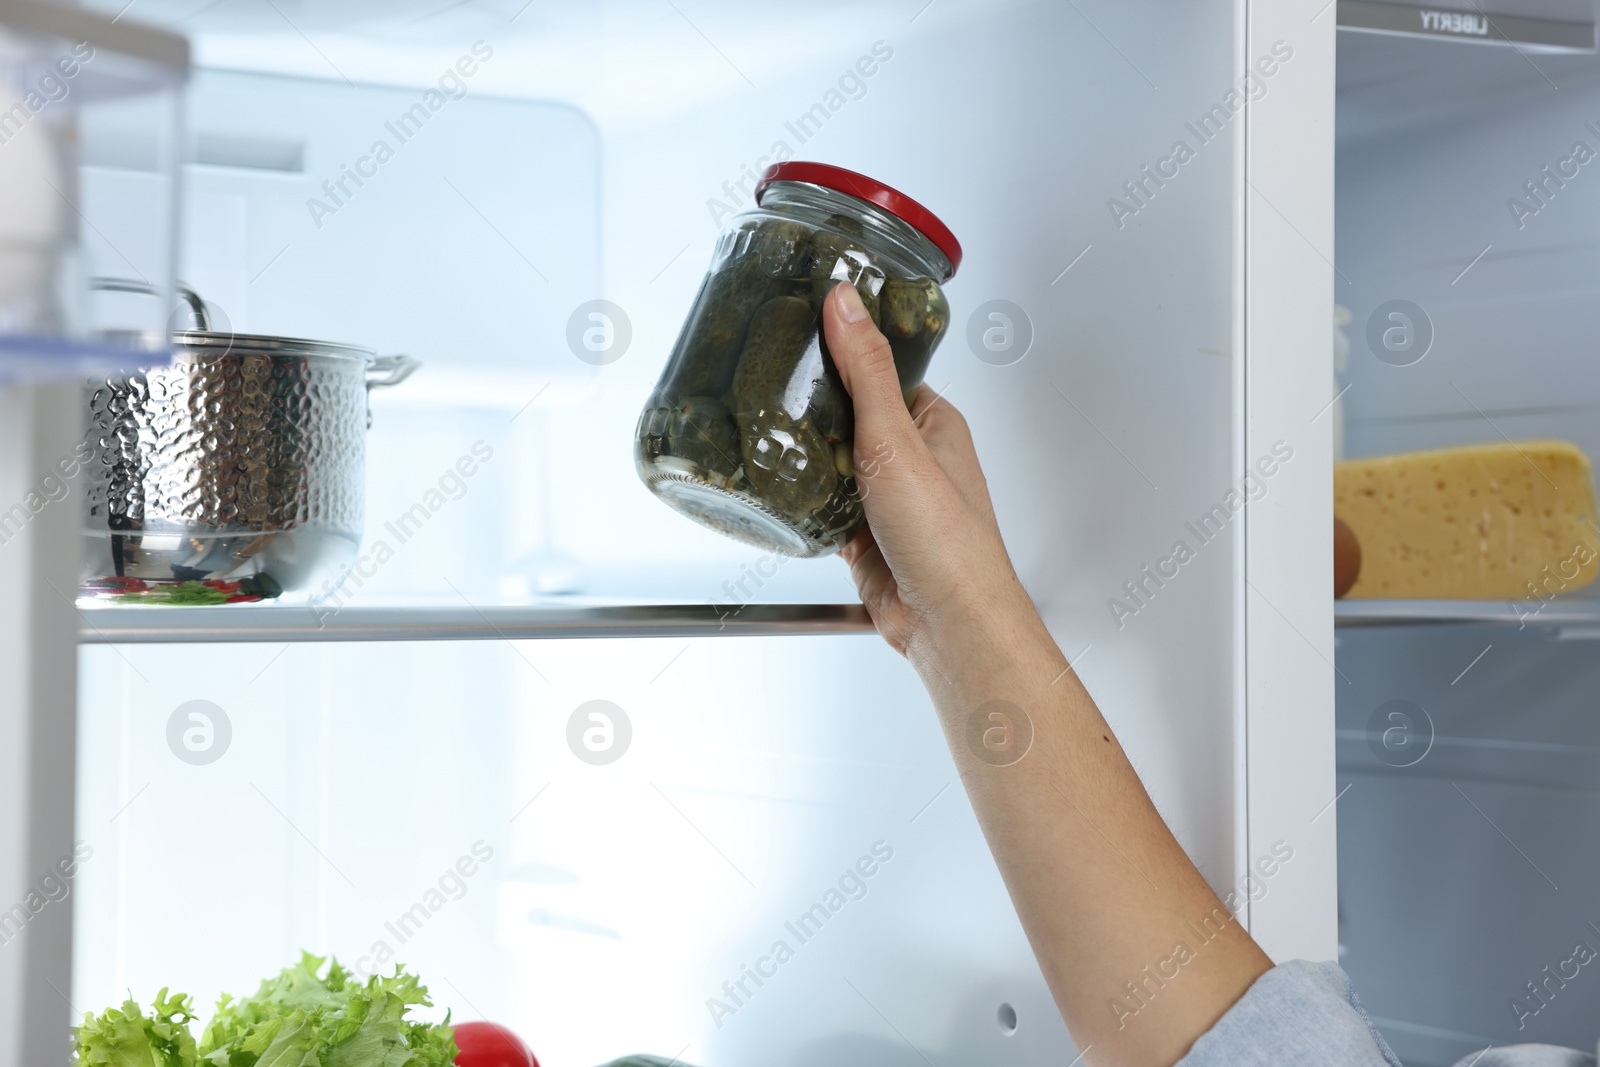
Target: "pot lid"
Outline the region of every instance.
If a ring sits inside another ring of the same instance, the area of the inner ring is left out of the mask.
[[[282,336],[243,334],[213,329],[205,302],[192,288],[180,282],[174,286],[177,295],[187,304],[196,329],[172,330],[170,338],[151,331],[111,330],[100,332],[101,338],[133,349],[156,352],[170,345],[174,353],[204,354],[216,357],[231,355],[258,355],[292,357],[317,356],[340,359],[356,359],[371,364],[376,358],[376,352],[366,347]],[[165,291],[149,282],[122,278],[101,277],[90,280],[92,290],[159,296]]]
[[[174,355],[203,355],[215,358],[250,355],[289,357],[317,356],[326,358],[358,360],[370,364],[377,358],[374,350],[356,345],[268,335],[239,334],[215,331],[179,330],[165,338],[153,331],[108,330],[96,333],[98,340],[136,352],[159,353],[169,351]]]
[[[171,342],[175,353],[186,352],[216,356],[228,355],[315,356],[360,360],[368,363],[376,358],[376,351],[362,346],[271,335],[239,334],[227,331],[173,331]]]

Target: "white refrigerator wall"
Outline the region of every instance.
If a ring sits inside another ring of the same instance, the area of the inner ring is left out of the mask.
[[[954,320],[929,380],[971,419],[1015,562],[1185,847],[1221,892],[1242,886],[1235,808],[1236,500],[1250,491],[1236,467],[1236,116],[1202,140],[1190,128],[1240,82],[1233,4],[1092,3],[851,8],[826,31],[799,23],[785,55],[733,5],[698,5],[692,27],[673,19],[596,30],[564,104],[588,102],[599,145],[599,274],[594,292],[626,310],[633,340],[621,359],[594,372],[566,349],[568,306],[530,297],[529,308],[435,300],[424,346],[340,310],[379,307],[386,296],[359,270],[301,283],[287,257],[263,275],[298,299],[246,300],[235,327],[407,345],[430,369],[374,403],[368,473],[368,548],[476,440],[495,450],[480,476],[349,602],[489,601],[554,588],[706,601],[765,562],[655,503],[632,473],[631,430],[694,293],[716,232],[712,207],[782,140],[793,154],[861,169],[922,199],[963,239],[967,260],[949,290]],[[698,1064],[1064,1063],[1073,1055],[955,775],[927,700],[910,669],[875,638],[92,648],[82,654],[79,835],[95,849],[77,884],[76,1007],[94,1009],[168,985],[199,995],[245,991],[306,948],[370,968],[386,950],[420,972],[455,1018],[494,1017],[524,1032],[547,1067],[582,1067],[644,1049]],[[459,42],[391,53],[320,41],[352,80],[425,86],[479,35],[468,26]],[[456,268],[495,286],[543,259],[538,233],[494,233],[495,209],[448,227],[484,251]],[[583,764],[567,746],[568,718],[593,699],[614,701],[631,720],[632,746],[608,767]],[[480,91],[513,98],[540,85],[538,7],[512,35],[503,25]],[[851,599],[840,563],[785,562],[753,600]],[[1022,309],[1033,343],[1012,366],[981,361],[967,337],[997,323],[974,312],[998,299]],[[181,706],[197,699],[222,709],[231,737],[214,763],[186,763]],[[507,212],[553,186],[490,160],[473,168],[474,190]],[[261,68],[305,44],[237,36],[200,44],[208,61]],[[640,75],[634,57],[665,52],[695,76],[649,82],[623,105],[597,87]],[[354,196],[333,221],[403,228],[406,215],[379,196]],[[510,354],[448,343],[463,315],[516,334]],[[421,138],[387,165],[383,181],[444,164]],[[562,382],[546,397],[471,387],[474,377]],[[824,927],[802,942],[785,924],[837,899]],[[1182,141],[1191,153],[1160,186],[1142,177]],[[285,89],[339,101],[357,89],[329,80]],[[580,259],[591,238],[575,226],[548,251]],[[802,143],[788,125],[819,103],[829,115]],[[1148,577],[1182,540],[1193,555],[1159,582]],[[878,48],[872,76],[840,79]],[[429,248],[395,246],[425,273]],[[1220,532],[1198,539],[1190,525],[1209,514]],[[840,881],[865,856],[872,878]],[[776,971],[757,987],[744,967]],[[413,293],[395,314],[421,315]],[[781,940],[794,955],[764,963]]]

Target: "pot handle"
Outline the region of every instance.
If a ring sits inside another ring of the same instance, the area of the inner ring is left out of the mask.
[[[366,384],[368,400],[367,425],[370,430],[373,421],[370,403],[370,395],[373,388],[394,386],[405,380],[423,366],[422,361],[407,355],[396,354],[375,357],[368,365],[366,371]]]
[[[162,290],[151,283],[120,278],[96,277],[89,282],[91,290],[133,293],[154,296],[162,296]],[[174,282],[174,289],[187,305],[194,320],[196,331],[210,332],[210,321],[204,302],[193,289],[181,282]]]
[[[423,366],[422,362],[408,355],[396,354],[375,357],[368,365],[366,373],[366,385],[369,391],[376,387],[388,387],[400,384]]]

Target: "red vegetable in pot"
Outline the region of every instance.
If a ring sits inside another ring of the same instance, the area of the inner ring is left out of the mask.
[[[538,1062],[532,1053],[516,1034],[504,1026],[487,1022],[469,1022],[454,1025],[454,1039],[460,1051],[455,1060],[456,1067],[539,1067]]]

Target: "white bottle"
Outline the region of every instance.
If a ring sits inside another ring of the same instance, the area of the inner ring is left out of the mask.
[[[32,105],[41,99],[38,94],[20,93],[3,77],[7,72],[0,65],[0,333],[30,333],[51,331],[55,324],[53,284],[67,206],[62,198],[68,191],[63,181],[61,164],[46,121]]]

